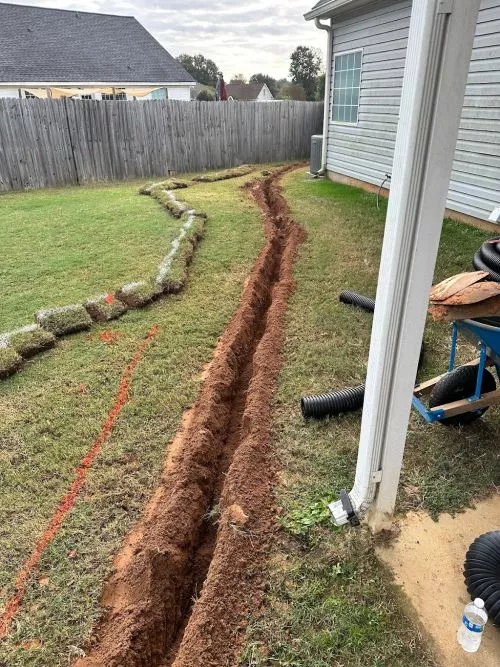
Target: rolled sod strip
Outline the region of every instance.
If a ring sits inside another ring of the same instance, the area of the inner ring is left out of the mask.
[[[17,353],[13,347],[7,345],[7,346],[0,347],[0,379],[4,379],[18,371],[23,363],[22,357]]]
[[[92,320],[90,316],[83,305],[79,304],[72,305],[40,311],[36,314],[36,320],[39,325],[52,333],[56,336],[60,336],[88,329],[92,326]]]
[[[253,171],[253,167],[246,165],[242,165],[242,166],[225,170],[223,171],[212,174],[200,175],[196,176],[191,180],[198,182],[213,182],[230,179],[249,174]]]
[[[146,306],[161,295],[163,290],[159,285],[152,282],[143,281],[134,282],[128,283],[119,288],[115,294],[115,297],[131,308],[140,308]]]
[[[186,270],[191,262],[196,247],[203,234],[206,219],[195,215],[195,211],[189,211],[186,219],[180,230],[179,235],[172,241],[169,253],[164,257],[155,281],[162,289],[166,293],[174,294],[180,292],[184,286],[187,279],[187,274]]]
[[[140,194],[149,195],[153,195],[155,190],[170,190],[183,189],[188,188],[190,184],[185,182],[173,179],[169,179],[161,182],[149,184],[142,187],[139,189]]]
[[[89,299],[83,304],[86,310],[95,322],[106,322],[117,318],[124,314],[128,309],[125,303],[117,299],[114,295],[107,293]]]
[[[25,359],[27,359],[43,351],[51,348],[55,345],[56,341],[54,334],[42,328],[37,324],[32,324],[0,335],[0,345],[4,342]]]

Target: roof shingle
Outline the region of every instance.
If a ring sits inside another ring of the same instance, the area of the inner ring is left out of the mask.
[[[194,82],[193,78],[153,37],[134,17],[119,16],[0,3],[0,82],[7,83],[47,82],[54,83],[169,83]]]

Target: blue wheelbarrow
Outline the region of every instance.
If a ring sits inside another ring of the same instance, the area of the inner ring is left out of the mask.
[[[494,368],[499,379],[500,377],[500,318],[490,317],[486,318],[459,320],[453,323],[450,355],[448,372],[418,385],[414,388],[413,405],[428,423],[439,422],[443,424],[461,426],[469,423],[481,417],[491,405],[500,403],[500,394],[495,377],[488,367]],[[463,366],[454,367],[459,333],[476,345],[479,351],[479,358]],[[428,406],[421,400],[423,396],[429,396]]]

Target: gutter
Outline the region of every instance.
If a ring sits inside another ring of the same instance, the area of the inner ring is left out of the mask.
[[[0,87],[6,87],[39,88],[46,87],[63,88],[67,87],[74,88],[109,87],[115,87],[119,88],[128,87],[164,87],[195,86],[196,82],[119,82],[39,82],[7,82],[0,81]]]
[[[332,66],[333,50],[333,29],[331,21],[327,24],[322,24],[317,17],[314,22],[317,28],[328,32],[326,69],[325,76],[324,118],[323,121],[323,135],[322,150],[321,167],[317,175],[323,175],[326,173],[327,159],[328,133],[329,131],[330,97]]]
[[[344,12],[354,10],[359,10],[371,5],[374,7],[381,2],[378,0],[330,0],[316,6],[304,15],[305,20],[311,20],[319,18],[331,18]]]

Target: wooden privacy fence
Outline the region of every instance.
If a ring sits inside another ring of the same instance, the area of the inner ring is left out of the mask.
[[[323,104],[293,101],[265,103],[243,102],[212,103],[159,100],[127,102],[121,101],[34,100],[0,99],[0,191],[6,191],[99,181],[165,176],[169,171],[184,172],[235,166],[244,163],[263,163],[305,158],[309,156],[311,135],[322,130]]]

